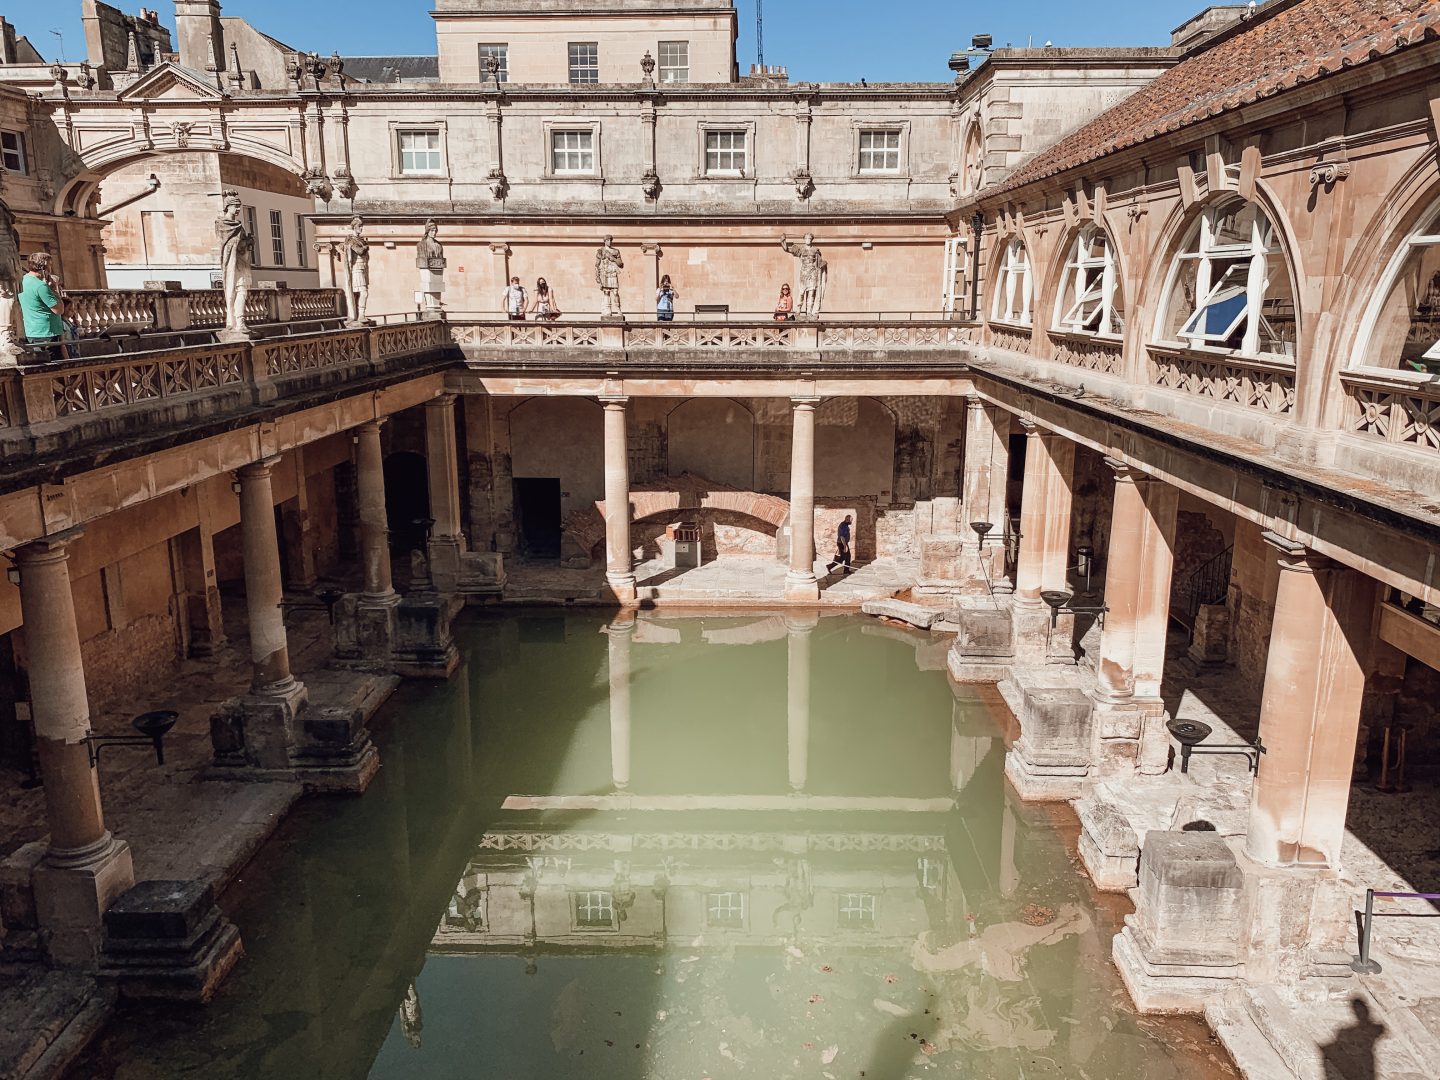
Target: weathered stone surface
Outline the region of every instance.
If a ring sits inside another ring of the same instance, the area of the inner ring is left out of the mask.
[[[894,599],[866,600],[860,608],[864,614],[893,619],[904,622],[921,629],[929,629],[944,615],[941,611]]]
[[[1076,808],[1081,828],[1078,844],[1079,855],[1097,888],[1103,891],[1126,891],[1137,884],[1140,848],[1138,836],[1126,818],[1114,806],[1088,797],[1078,802]]]
[[[237,928],[218,910],[211,885],[202,882],[167,880],[141,882],[117,899],[105,917],[105,946],[98,973],[99,977],[116,985],[122,996],[138,1000],[152,999],[206,1002],[240,957],[242,949]]]
[[[191,941],[210,919],[215,900],[213,888],[203,881],[152,880],[139,882],[115,901],[105,913],[104,924],[108,941],[161,942]]]

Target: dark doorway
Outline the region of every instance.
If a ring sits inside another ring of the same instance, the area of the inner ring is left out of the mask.
[[[422,455],[410,452],[395,452],[385,459],[384,471],[387,517],[392,549],[401,553],[424,548],[426,543],[426,531],[424,526],[416,523],[429,518],[428,477],[426,460]]]
[[[28,715],[28,689],[25,679],[16,662],[13,634],[0,635],[0,766],[17,769],[33,776],[35,772],[33,753],[34,740],[32,727]],[[22,702],[26,703],[24,709],[19,708]]]
[[[559,558],[561,551],[561,484],[559,478],[514,478],[514,503],[522,554],[533,558]]]

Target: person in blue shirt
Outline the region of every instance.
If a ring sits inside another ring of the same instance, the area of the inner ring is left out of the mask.
[[[852,515],[847,514],[836,530],[836,550],[835,559],[828,565],[828,569],[833,571],[837,567],[842,568],[847,575],[853,572],[852,537]]]
[[[675,302],[678,298],[678,294],[674,289],[669,275],[664,275],[656,295],[656,312],[658,321],[673,321]]]

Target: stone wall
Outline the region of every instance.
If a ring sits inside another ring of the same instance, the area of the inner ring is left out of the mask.
[[[1235,526],[1234,556],[1227,605],[1230,610],[1231,635],[1230,658],[1244,684],[1256,691],[1262,687],[1268,659],[1269,642],[1279,570],[1270,550],[1261,539],[1259,526],[1237,519]]]

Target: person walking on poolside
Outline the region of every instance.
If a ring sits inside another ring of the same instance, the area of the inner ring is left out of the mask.
[[[656,295],[656,316],[658,321],[674,321],[674,303],[678,298],[678,294],[673,288],[670,276],[667,274],[662,277],[660,285]]]
[[[852,539],[852,516],[847,514],[836,530],[836,551],[835,558],[826,569],[833,570],[838,567],[842,568],[846,574],[853,573],[852,563],[853,559],[851,543]]]
[[[58,344],[65,329],[62,317],[62,302],[52,287],[50,274],[51,256],[44,252],[36,252],[29,256],[19,298],[26,338],[30,341],[41,344]]]
[[[527,303],[527,294],[518,276],[511,278],[509,286],[505,289],[503,301],[508,317],[511,321],[524,321]]]
[[[545,278],[541,277],[537,279],[534,295],[530,302],[529,311],[540,321],[550,321],[558,318],[562,315],[558,305],[557,294],[549,287]]]
[[[784,283],[781,287],[774,314],[774,321],[778,322],[791,321],[794,317],[794,300],[789,283]]]

